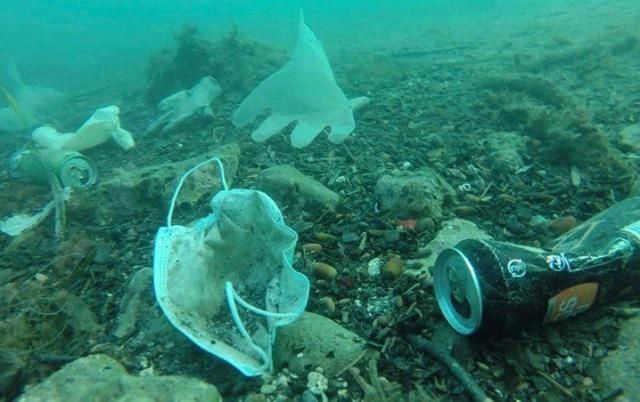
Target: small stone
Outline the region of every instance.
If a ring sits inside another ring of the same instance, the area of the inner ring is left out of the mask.
[[[541,215],[535,215],[533,216],[532,216],[529,222],[529,225],[532,226],[537,226],[548,223],[548,219]]]
[[[322,245],[318,243],[307,243],[302,246],[303,251],[308,254],[312,254],[319,253],[322,249]]]
[[[592,387],[594,384],[594,382],[592,378],[590,377],[585,377],[582,381],[582,385],[586,387]]]
[[[330,280],[334,279],[337,275],[337,270],[332,266],[328,264],[320,262],[314,262],[312,265],[312,269],[315,275],[319,278],[323,279]]]
[[[558,234],[562,234],[567,232],[577,226],[577,219],[574,217],[569,215],[569,216],[560,217],[553,220],[548,224],[549,229],[550,229]]]
[[[401,240],[401,232],[397,230],[385,230],[383,234],[383,236],[384,240],[388,243],[392,243],[397,242]]]
[[[331,297],[323,297],[320,301],[322,302],[328,311],[333,313],[336,309],[336,305],[334,301]]]
[[[374,192],[380,210],[384,212],[390,212],[397,216],[417,215],[438,217],[442,215],[442,204],[446,196],[455,194],[452,188],[434,169],[424,168],[416,172],[400,171],[395,171],[388,175],[384,175],[377,180]]]
[[[340,200],[339,195],[325,186],[325,185],[311,177],[306,175],[290,165],[277,165],[265,169],[261,171],[256,179],[256,187],[261,190],[269,194],[276,200],[283,204],[290,203],[294,203],[301,198],[312,203],[334,211]]]
[[[313,371],[309,373],[307,377],[307,387],[313,394],[318,395],[322,395],[328,388],[328,379],[321,373]]]
[[[373,323],[374,326],[383,327],[387,326],[391,321],[391,317],[389,315],[385,314],[383,314],[376,318]]]
[[[274,394],[277,390],[277,386],[274,384],[265,384],[261,386],[260,392],[263,394],[267,395]]]
[[[356,233],[352,232],[344,232],[341,237],[341,241],[344,243],[354,243],[360,241],[360,235]]]
[[[470,217],[476,215],[477,211],[474,207],[468,206],[460,206],[453,209],[454,214],[459,217],[465,218],[466,217]]]
[[[260,393],[260,394],[259,394],[254,393],[250,394],[245,397],[244,402],[265,402],[268,400],[267,399],[266,395]]]
[[[506,227],[509,232],[516,235],[523,235],[527,230],[526,226],[521,223],[516,215],[510,215],[507,219],[506,223]]]
[[[317,240],[321,242],[326,242],[338,240],[336,236],[328,233],[322,232],[316,232],[314,235],[316,239]]]
[[[384,274],[393,278],[396,278],[401,275],[404,270],[405,266],[404,262],[401,257],[397,255],[393,255],[385,264],[382,270]]]
[[[435,221],[431,218],[422,218],[417,221],[416,226],[416,231],[421,232],[425,232],[434,233],[435,231]]]
[[[381,271],[381,269],[384,263],[382,259],[377,257],[369,261],[367,265],[367,274],[370,276],[376,276],[380,275]]]
[[[624,151],[636,152],[640,151],[640,124],[636,124],[630,125],[621,130],[618,136],[618,140],[621,147]]]

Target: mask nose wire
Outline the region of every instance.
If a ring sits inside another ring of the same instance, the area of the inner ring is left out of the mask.
[[[194,172],[199,169],[203,166],[212,162],[216,162],[218,169],[221,183],[223,190],[228,190],[228,186],[226,180],[224,171],[224,167],[221,161],[218,157],[213,157],[209,159],[199,163],[190,169],[182,175],[174,192],[170,202],[169,209],[167,216],[167,227],[172,226],[172,218],[177,198],[186,178]]]

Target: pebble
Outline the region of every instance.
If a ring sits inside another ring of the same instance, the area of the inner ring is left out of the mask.
[[[425,257],[429,257],[433,252],[433,251],[430,247],[426,246],[424,247],[419,247],[416,251],[416,256],[424,258]]]
[[[638,142],[640,138],[640,124],[636,124],[630,125],[621,130],[618,136],[618,141],[623,147],[625,151],[637,152],[640,151],[640,146]]]
[[[277,386],[273,384],[265,384],[261,386],[260,391],[263,394],[267,395],[274,394],[277,390]]]
[[[383,260],[380,258],[376,257],[369,261],[367,265],[367,274],[370,276],[376,276],[380,275],[382,266],[383,266]]]
[[[404,270],[405,266],[404,262],[399,255],[393,255],[385,264],[382,270],[384,274],[392,277],[396,278],[401,275]]]
[[[435,221],[431,218],[422,218],[417,221],[416,226],[416,231],[421,232],[425,232],[434,233],[435,231]]]
[[[553,220],[548,224],[549,228],[558,234],[562,234],[567,232],[577,226],[577,219],[574,217],[569,215],[569,216],[560,217]]]
[[[265,402],[268,400],[267,399],[266,395],[262,394],[258,394],[252,393],[254,394],[249,394],[244,400],[244,402]]]
[[[334,235],[328,233],[322,232],[316,232],[315,235],[315,237],[318,241],[323,242],[328,242],[337,240],[337,237]]]
[[[532,226],[537,226],[548,223],[548,219],[541,215],[535,215],[533,216],[532,216],[529,222],[529,225]]]
[[[356,233],[352,232],[346,232],[342,234],[341,241],[344,243],[352,243],[360,241],[360,237],[361,236]]]
[[[309,373],[307,377],[307,387],[313,394],[318,395],[322,395],[328,388],[328,379],[320,372],[315,371]]]
[[[336,305],[334,301],[331,297],[323,297],[323,298],[319,300],[322,302],[328,311],[333,313],[336,309]]]
[[[519,220],[517,216],[513,215],[510,215],[507,219],[506,223],[506,227],[509,232],[516,235],[523,235],[527,230],[526,226],[522,224]]]
[[[328,264],[320,262],[314,262],[312,265],[312,270],[316,276],[322,279],[330,280],[334,279],[337,275],[337,270],[332,266]]]
[[[477,212],[475,208],[470,206],[460,206],[453,209],[454,214],[459,217],[470,217],[476,215]]]
[[[308,254],[312,254],[320,252],[322,249],[322,245],[318,243],[307,243],[302,246],[303,251]]]
[[[401,240],[401,232],[397,230],[385,230],[383,236],[384,240],[388,243],[392,243],[397,242]]]

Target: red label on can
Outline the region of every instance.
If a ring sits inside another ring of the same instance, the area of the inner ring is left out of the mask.
[[[562,320],[587,310],[594,302],[598,289],[598,283],[584,283],[568,288],[557,294],[548,300],[548,305],[544,323],[548,323]]]

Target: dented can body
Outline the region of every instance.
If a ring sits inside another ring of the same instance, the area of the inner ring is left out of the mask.
[[[21,179],[35,183],[49,183],[52,178],[56,178],[63,187],[68,187],[79,188],[88,187],[94,184],[97,178],[97,172],[93,163],[90,159],[76,151],[64,150],[25,150],[16,152],[9,157],[9,175],[13,178]]]
[[[584,311],[593,305],[640,294],[640,196],[620,202],[600,213],[568,233],[553,241],[548,249],[539,249],[510,243],[487,240],[467,239],[438,255],[434,271],[434,287],[438,304],[445,317],[455,330],[466,335],[481,332],[502,331],[509,328],[560,321]]]

